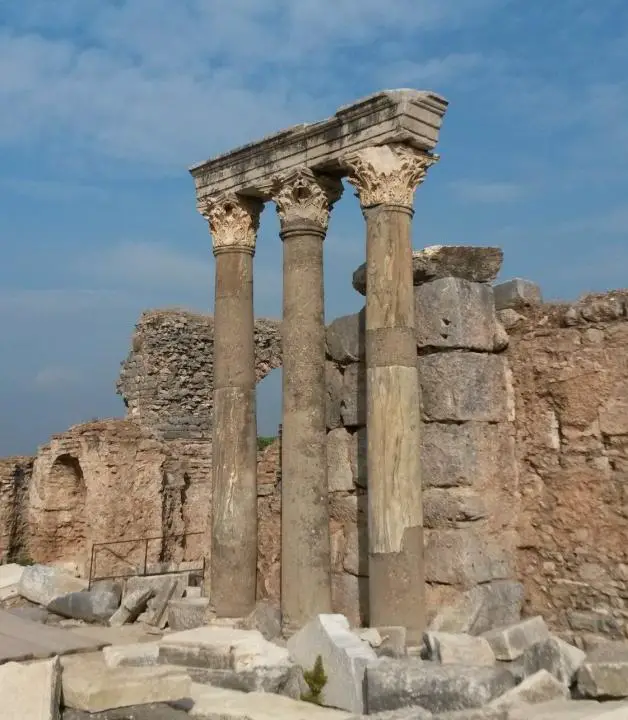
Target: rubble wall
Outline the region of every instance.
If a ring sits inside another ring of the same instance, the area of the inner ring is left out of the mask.
[[[122,364],[117,389],[128,408],[128,417],[159,439],[212,440],[213,392],[213,316],[181,310],[154,310],[143,313],[135,328],[130,353]],[[255,324],[256,375],[258,382],[281,364],[280,321],[259,318]]]
[[[10,457],[0,459],[0,561],[7,562],[13,562],[27,559],[26,545],[28,534],[28,522],[27,513],[29,489],[34,458],[29,457]]]
[[[573,305],[551,304],[505,310],[499,313],[511,336],[508,354],[515,389],[516,441],[521,503],[518,532],[517,574],[525,585],[525,613],[543,615],[554,629],[577,635],[599,634],[614,638],[628,637],[628,291],[586,296]]]

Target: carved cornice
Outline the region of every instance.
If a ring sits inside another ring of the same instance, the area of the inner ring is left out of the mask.
[[[287,223],[302,221],[313,223],[326,232],[332,206],[341,196],[343,187],[340,179],[322,175],[316,175],[310,170],[306,168],[300,168],[290,173],[275,179],[272,197],[276,204],[282,227]]]
[[[429,168],[439,159],[437,155],[430,154],[399,143],[370,147],[349,154],[343,158],[342,163],[347,172],[347,179],[356,189],[362,208],[383,204],[399,205],[412,208],[414,192],[423,181]]]
[[[255,198],[246,197],[230,193],[204,198],[198,203],[198,210],[205,218],[209,224],[212,237],[214,254],[225,250],[236,249],[254,253],[260,216],[264,205],[262,201]]]

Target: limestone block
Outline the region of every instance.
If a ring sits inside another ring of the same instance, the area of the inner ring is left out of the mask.
[[[516,307],[520,305],[532,305],[541,304],[543,301],[540,287],[534,282],[520,278],[516,278],[509,281],[493,286],[496,310],[502,310],[508,308]]]
[[[155,598],[166,589],[169,588],[173,580],[176,580],[180,591],[180,596],[177,591],[177,597],[182,597],[189,583],[189,572],[182,572],[175,574],[169,574],[145,576],[134,576],[127,579],[123,596],[123,601],[126,596],[139,590],[151,590],[151,597]]]
[[[534,705],[524,704],[511,707],[508,716],[508,720],[624,720],[628,715],[628,703],[608,702],[601,704],[594,701],[558,699]]]
[[[531,646],[549,639],[549,631],[545,622],[541,616],[536,616],[522,621],[516,624],[501,628],[497,628],[484,633],[483,637],[487,639],[497,659],[502,660],[514,660],[520,657]]]
[[[480,487],[493,484],[493,479],[508,473],[506,477],[512,475],[513,470],[510,457],[504,450],[507,438],[505,429],[499,425],[473,422],[461,424],[431,422],[421,425],[421,454],[423,486],[444,488],[468,486],[476,484]]]
[[[583,651],[557,637],[553,636],[543,642],[537,643],[526,649],[523,654],[523,666],[525,675],[528,676],[543,669],[549,672],[567,687],[570,687],[577,672],[584,662],[586,655]]]
[[[613,642],[602,645],[587,655],[586,659],[577,674],[577,683],[578,689],[583,696],[593,698],[621,698],[628,697],[628,642]]]
[[[206,624],[209,618],[209,598],[201,597],[199,598],[186,598],[168,603],[168,625],[171,630],[180,631],[187,630],[200,627]]]
[[[486,639],[465,634],[447,633],[429,631],[424,634],[430,660],[444,664],[457,664],[473,666],[494,666],[496,662],[495,656]]]
[[[187,673],[183,670],[162,665],[139,667],[127,667],[107,668],[102,657],[91,659],[78,656],[69,656],[63,659],[62,687],[64,706],[93,713],[121,707],[151,703],[176,701],[189,697],[191,682]]]
[[[281,696],[268,693],[251,692],[249,693],[193,683],[191,687],[191,703],[181,703],[177,705],[189,709],[189,717],[205,720],[350,720],[352,714]]]
[[[382,638],[377,628],[361,628],[354,631],[357,636],[364,642],[367,642],[372,648],[376,649],[381,646],[382,642]]]
[[[351,460],[353,441],[352,435],[344,428],[336,428],[327,433],[327,460],[328,486],[330,492],[341,491],[348,491],[352,490],[354,486],[353,479],[353,472]]]
[[[19,582],[18,591],[21,596],[39,605],[46,606],[59,596],[87,589],[88,581],[74,577],[60,569],[38,564],[25,567]]]
[[[359,427],[351,435],[352,444],[351,445],[351,461],[354,481],[360,488],[366,488],[368,484],[367,451],[367,436],[366,427]]]
[[[60,716],[61,682],[61,670],[58,657],[54,659],[26,664],[10,662],[0,666],[0,696],[2,705],[0,711],[1,720],[59,720]]]
[[[356,362],[364,358],[365,354],[365,311],[363,308],[359,313],[340,317],[334,320],[326,329],[326,350],[329,357],[335,362],[344,365]]]
[[[288,651],[266,640],[258,630],[246,630],[232,627],[206,626],[199,628],[165,635],[159,642],[159,661],[176,665],[223,670],[243,671],[258,667],[286,666],[290,664]]]
[[[427,582],[467,587],[492,580],[491,560],[481,536],[472,529],[458,528],[456,529],[442,529],[426,530],[425,549],[425,578]]]
[[[458,523],[474,521],[487,517],[487,510],[482,496],[471,490],[464,488],[427,488],[423,494],[423,502],[424,524],[425,528],[441,528],[454,526]]]
[[[494,707],[507,708],[523,703],[533,705],[560,698],[569,698],[569,690],[550,673],[545,670],[540,670],[522,681],[519,685],[509,690],[491,703]]]
[[[407,629],[402,626],[384,626],[376,628],[382,639],[382,643],[376,650],[376,654],[380,657],[391,657],[396,658],[405,656],[407,653]]]
[[[351,632],[347,618],[341,615],[320,614],[288,640],[288,648],[292,659],[307,671],[313,668],[318,655],[322,657],[323,667],[328,679],[322,691],[322,704],[358,713],[364,712],[363,688],[364,676],[367,664],[376,660],[375,652]]]
[[[510,308],[505,308],[507,309],[500,310],[496,313],[498,320],[504,329],[507,331],[511,330],[519,324],[520,322],[525,320],[525,316]]]
[[[332,608],[335,613],[346,616],[352,627],[360,626],[368,617],[368,578],[350,574],[346,572],[332,572]]]
[[[139,666],[156,665],[158,661],[159,651],[159,647],[157,642],[141,642],[122,645],[114,645],[103,648],[103,655],[106,666],[112,668],[122,666]]]
[[[271,642],[282,636],[281,610],[278,605],[266,600],[262,600],[257,602],[254,609],[241,625],[242,629],[249,629],[259,631],[265,639]]]
[[[183,710],[177,710],[165,703],[151,703],[114,709],[100,713],[87,713],[79,710],[69,709],[65,709],[63,715],[63,720],[189,720],[189,715]]]
[[[24,567],[15,563],[8,563],[10,564],[0,565],[0,601],[9,599],[18,596],[18,588],[20,580],[24,571]]]
[[[343,424],[349,427],[362,426],[366,424],[366,373],[364,364],[360,363],[353,363],[345,368],[343,375],[343,383],[340,410]]]
[[[301,695],[302,670],[297,666],[292,664],[281,665],[261,666],[237,670],[190,667],[186,668],[193,682],[201,683],[232,690],[237,690],[247,692],[260,692],[271,693],[299,699]]]
[[[350,527],[346,531],[346,544],[343,562],[343,567],[345,571],[352,575],[363,576],[368,576],[368,528],[364,523],[359,523]]]
[[[415,289],[415,319],[417,344],[419,348],[454,348],[490,352],[495,349],[495,337],[498,329],[492,289],[489,285],[471,282],[459,278],[447,277],[423,284]]]
[[[367,670],[367,702],[369,713],[393,710],[406,706],[417,705],[434,713],[439,713],[481,707],[514,686],[513,678],[505,670],[485,667],[468,667],[456,665],[444,665],[415,658],[397,659],[384,658],[369,666]]]
[[[413,252],[413,282],[415,286],[428,281],[448,277],[457,277],[473,282],[492,282],[496,277],[501,267],[503,259],[503,252],[500,248],[463,246],[432,246]],[[362,264],[353,274],[353,286],[360,294],[365,295],[366,291],[366,264]]]
[[[328,429],[334,429],[342,426],[341,406],[343,390],[343,377],[337,365],[333,362],[327,361],[325,365],[326,399],[326,425]]]
[[[497,708],[487,707],[476,709],[471,709],[441,713],[434,717],[434,720],[510,720],[507,709]]]
[[[73,618],[89,622],[102,623],[107,622],[120,606],[120,593],[105,586],[93,589],[70,593],[58,597],[48,604],[47,609],[52,612],[67,618]]]
[[[167,623],[167,612],[169,602],[173,599],[178,599],[182,597],[186,587],[175,577],[170,580],[169,583],[165,583],[155,596],[149,600],[146,622],[160,628],[164,628]]]
[[[504,356],[482,353],[454,351],[445,353],[437,353],[419,357],[419,373],[421,392],[423,419],[427,421],[452,421],[459,422],[470,421],[503,422],[509,420],[509,403],[506,367]]]
[[[129,593],[126,593],[119,608],[113,614],[109,619],[109,625],[113,627],[118,627],[128,623],[133,622],[146,607],[149,600],[153,593],[153,588],[140,588]]]

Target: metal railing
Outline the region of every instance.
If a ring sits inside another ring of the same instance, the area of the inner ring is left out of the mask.
[[[135,576],[149,576],[175,574],[182,572],[201,573],[204,577],[206,566],[205,557],[203,554],[199,567],[187,567],[187,560],[185,570],[178,569],[168,570],[159,569],[149,573],[148,558],[149,542],[162,541],[162,550],[164,541],[174,541],[196,536],[203,536],[203,531],[174,535],[160,536],[93,543],[91,549],[88,585],[88,589],[91,589],[92,583],[98,580],[113,579]],[[128,573],[119,573],[99,576],[95,574],[96,558],[100,552],[105,552],[126,565],[130,566],[135,570]],[[110,546],[144,543],[144,554],[142,566],[132,566],[128,559],[115,552]]]

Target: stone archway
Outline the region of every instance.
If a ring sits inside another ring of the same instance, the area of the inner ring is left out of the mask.
[[[76,563],[81,574],[85,573],[87,558],[86,496],[86,486],[83,471],[77,457],[65,452],[57,457],[50,468],[48,475],[44,480],[42,499],[45,510],[41,519],[39,559],[44,562],[63,561]]]

